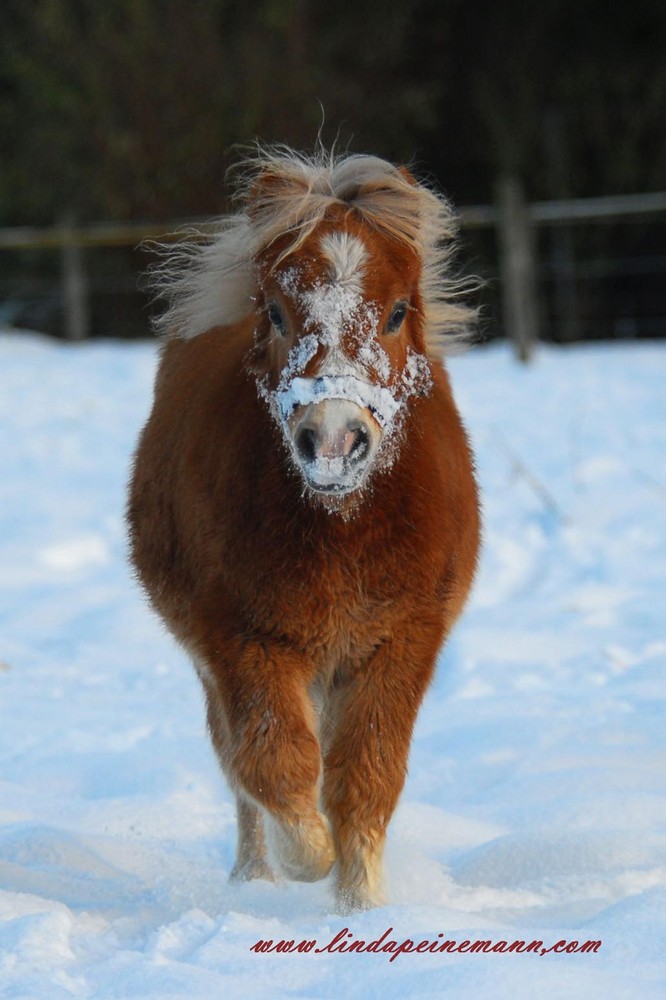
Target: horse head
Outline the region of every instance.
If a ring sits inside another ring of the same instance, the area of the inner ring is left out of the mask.
[[[336,509],[336,500],[359,496],[377,470],[387,467],[394,458],[411,396],[428,394],[432,384],[430,365],[426,354],[419,254],[390,235],[374,229],[347,208],[333,205],[297,248],[289,249],[289,236],[274,241],[257,259],[259,321],[256,334],[255,366],[261,391],[282,431],[291,458],[299,472],[307,493],[325,501],[327,508]]]
[[[413,399],[431,392],[433,368],[454,342],[464,338],[473,312],[456,301],[461,288],[451,276],[448,262],[456,227],[449,203],[402,168],[372,156],[330,156],[322,151],[312,159],[277,149],[244,162],[236,194],[243,210],[220,222],[220,232],[208,245],[195,242],[167,257],[166,267],[157,269],[153,285],[171,304],[157,324],[172,336],[188,339],[212,328],[229,329],[252,316],[256,336],[248,364],[280,430],[292,463],[300,475],[306,495],[334,511],[350,510],[374,476],[395,462]]]

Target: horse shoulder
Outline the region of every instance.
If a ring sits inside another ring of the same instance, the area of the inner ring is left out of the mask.
[[[139,574],[156,603],[169,601],[169,595],[187,592],[206,569],[207,536],[210,532],[213,514],[206,498],[213,483],[220,478],[220,469],[230,464],[227,426],[243,392],[243,360],[252,343],[252,330],[248,322],[232,328],[215,329],[191,339],[169,338],[162,347],[151,413],[140,438],[133,465],[128,506],[128,516],[133,559]],[[165,604],[158,608],[170,618]]]
[[[428,442],[428,451],[437,464],[439,487],[439,498],[437,503],[430,501],[433,544],[438,544],[445,554],[446,567],[440,582],[441,589],[447,592],[455,618],[459,614],[470,588],[476,569],[480,540],[480,505],[471,446],[459,411],[453,396],[448,374],[443,366],[439,366],[435,376],[435,387],[424,434]]]
[[[479,503],[471,450],[463,424],[452,394],[447,372],[439,364],[433,371],[433,387],[429,396],[414,401],[400,459],[387,481],[388,500],[384,496],[381,514],[394,519],[398,542],[394,562],[407,591],[420,591],[425,599],[432,597],[438,604],[443,594],[455,609],[456,616],[463,603],[474,575],[479,544]],[[376,548],[376,559],[383,559],[382,549]]]

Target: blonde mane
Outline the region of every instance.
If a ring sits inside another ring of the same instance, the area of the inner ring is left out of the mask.
[[[280,259],[297,251],[333,205],[344,205],[355,210],[364,221],[418,253],[422,264],[421,292],[425,309],[426,344],[430,355],[437,358],[467,338],[477,313],[458,300],[469,291],[469,282],[454,279],[450,273],[450,258],[455,245],[456,228],[454,213],[446,199],[423,184],[415,182],[409,173],[379,158],[366,155],[336,155],[320,149],[311,157],[280,147],[260,150],[234,169],[238,177],[235,199],[239,206],[238,213],[218,220],[213,236],[204,241],[196,232],[178,245],[160,247],[164,259],[154,268],[151,283],[157,296],[166,300],[168,309],[155,321],[157,331],[189,339],[215,326],[238,323],[252,312],[257,291],[254,258],[279,237],[289,233],[293,237]]]

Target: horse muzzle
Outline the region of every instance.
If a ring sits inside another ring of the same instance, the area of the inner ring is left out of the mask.
[[[344,494],[352,492],[362,485],[370,469],[381,439],[381,428],[368,409],[348,400],[340,399],[326,399],[315,403],[297,407],[288,422],[293,454],[308,487],[317,493]]]
[[[348,374],[319,376],[314,378],[294,377],[278,391],[275,398],[283,428],[290,444],[293,457],[309,489],[320,494],[344,495],[359,489],[367,479],[383,436],[394,421],[399,405],[388,388],[369,383]]]

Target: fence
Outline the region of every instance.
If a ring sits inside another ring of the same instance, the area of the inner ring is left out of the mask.
[[[523,361],[529,358],[544,322],[543,310],[539,302],[539,275],[544,273],[543,251],[539,246],[539,231],[547,227],[551,234],[550,265],[553,309],[561,340],[577,339],[580,325],[577,291],[579,265],[573,239],[575,228],[583,224],[597,226],[642,220],[659,221],[666,216],[666,192],[610,197],[527,203],[517,178],[507,177],[498,182],[496,205],[463,207],[459,214],[463,235],[483,231],[493,235],[495,242],[495,265],[488,268],[492,278],[496,274],[499,282],[502,326],[514,343],[517,356]],[[59,296],[64,314],[63,333],[70,340],[83,340],[90,334],[90,289],[83,253],[91,248],[132,248],[146,240],[170,240],[183,222],[155,223],[111,223],[75,225],[71,219],[66,219],[54,227],[0,229],[0,251],[56,251],[60,258]],[[653,332],[666,336],[666,319],[666,315],[657,319]],[[655,256],[654,272],[666,271],[666,258]],[[666,313],[666,301],[661,308]],[[658,276],[657,284],[664,287]]]

